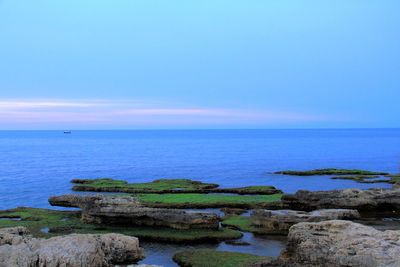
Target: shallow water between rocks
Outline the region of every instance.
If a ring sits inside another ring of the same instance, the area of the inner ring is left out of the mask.
[[[0,210],[23,206],[64,210],[66,208],[50,206],[47,199],[52,196],[71,193],[85,194],[72,191],[71,179],[85,179],[108,178],[121,179],[131,182],[149,182],[155,179],[169,179],[184,178],[219,184],[224,188],[257,185],[271,185],[288,193],[293,193],[300,189],[313,191],[349,188],[392,187],[388,183],[368,184],[361,184],[351,180],[333,180],[328,176],[297,177],[273,174],[277,170],[306,170],[324,168],[360,169],[393,173],[399,173],[400,129],[295,129],[291,130],[175,130],[75,131],[67,136],[61,131],[0,131],[0,150],[2,157],[0,164]],[[277,256],[286,242],[276,237],[255,237],[251,234],[245,233],[244,238],[251,246],[234,246],[223,243],[217,244],[182,245],[141,242],[149,256],[142,262],[167,266],[176,266],[172,261],[172,255],[177,251],[195,248],[200,249],[237,251],[268,256]]]
[[[167,244],[151,242],[140,242],[140,246],[144,248],[148,257],[139,263],[146,264],[150,264],[161,265],[165,267],[174,267],[178,266],[172,259],[173,255],[177,252],[185,250],[197,249],[208,250],[226,251],[239,252],[260,255],[262,256],[277,257],[285,247],[286,241],[286,237],[274,236],[259,236],[244,232],[242,238],[238,241],[244,241],[252,244],[248,246],[240,246],[230,245],[223,242],[219,244],[198,244],[194,245],[178,244]]]

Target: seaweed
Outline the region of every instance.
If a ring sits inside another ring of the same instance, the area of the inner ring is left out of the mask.
[[[199,250],[189,250],[185,251],[179,252],[173,256],[173,260],[181,266],[184,267],[205,267],[203,266],[212,267],[247,267],[259,261],[270,259],[270,258],[262,256],[255,255],[236,252],[217,251]]]
[[[189,193],[185,194],[139,194],[135,196],[141,201],[143,205],[150,207],[163,208],[203,208],[224,208],[228,207],[233,208],[263,208],[280,206],[283,194],[263,195],[246,196],[238,195],[223,195]]]
[[[241,238],[242,234],[239,231],[223,228],[217,230],[207,229],[188,229],[180,230],[163,227],[144,227],[114,226],[84,223],[80,221],[80,211],[63,211],[33,208],[23,207],[18,208],[0,211],[0,218],[10,218],[8,219],[0,220],[0,228],[8,227],[23,226],[28,228],[33,236],[48,238],[54,236],[76,233],[86,234],[89,233],[119,233],[137,237],[141,240],[154,240],[160,242],[183,243],[216,242]],[[13,218],[22,218],[19,221],[13,220]],[[35,218],[33,221],[31,218]]]
[[[100,179],[75,179],[70,182],[78,184],[71,188],[75,191],[109,192],[136,193],[223,193],[246,194],[272,194],[281,193],[283,192],[272,186],[250,186],[234,188],[218,188],[219,184],[206,183],[185,179],[160,179],[145,183],[127,183],[127,181],[104,178]]]

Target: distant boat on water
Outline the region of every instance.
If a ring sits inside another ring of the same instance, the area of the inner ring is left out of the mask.
[[[73,132],[71,131],[64,131],[64,134],[71,134]]]

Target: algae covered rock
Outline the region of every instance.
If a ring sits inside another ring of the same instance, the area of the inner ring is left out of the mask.
[[[63,266],[77,267],[84,266],[100,266],[104,267],[113,266],[117,264],[133,264],[145,258],[145,253],[143,249],[139,247],[139,242],[137,238],[118,234],[74,234],[46,239],[38,239],[28,236],[29,232],[25,229],[21,232],[21,227],[17,227],[14,232],[10,232],[10,228],[4,230],[0,229],[0,234],[13,234],[21,238],[19,243],[15,244],[4,244],[0,245],[0,267],[16,266],[25,267],[35,267],[46,266],[50,267]]]
[[[278,208],[282,209],[281,198],[284,194],[260,195],[234,195],[212,194],[194,194],[147,194],[137,195],[138,198],[145,206],[159,208],[169,208],[192,209],[219,208],[239,208],[243,209],[262,208],[274,209]]]
[[[324,175],[388,175],[388,173],[384,172],[369,171],[365,170],[351,169],[340,169],[330,168],[326,168],[324,169],[319,169],[304,171],[295,171],[291,170],[283,171],[278,171],[274,173],[277,174],[283,174],[288,175],[303,176]]]
[[[226,216],[222,222],[222,225],[235,229],[248,232],[265,235],[265,234],[272,235],[287,235],[289,228],[293,225],[300,222],[315,222],[336,219],[358,219],[360,216],[357,210],[341,209],[334,209],[316,210],[312,212],[308,212],[292,210],[267,210],[257,209],[252,212],[250,216],[242,216],[232,215]]]
[[[379,231],[366,226],[348,221],[338,220],[333,220],[315,223],[298,223],[291,227],[289,232],[287,250],[281,254],[280,259],[288,263],[292,262],[309,266],[346,267],[350,266],[355,267],[391,267],[400,266],[400,231]]]
[[[247,209],[235,208],[223,208],[222,207],[221,212],[223,212],[225,216],[234,215],[240,215],[248,212],[248,210]]]
[[[356,219],[360,217],[360,216],[357,210],[343,209],[324,209],[320,210],[316,210],[311,212],[298,211],[294,210],[254,210],[251,215],[252,223],[256,226],[265,228],[269,229],[273,231],[288,231],[290,227],[294,224],[301,222],[316,222],[328,220],[339,219]]]
[[[219,215],[212,213],[191,213],[175,209],[168,209],[143,207],[136,198],[127,196],[108,196],[107,195],[63,195],[49,198],[49,204],[54,205],[72,207],[78,207],[82,209],[82,221],[90,223],[107,224],[117,224],[142,226],[164,226],[176,229],[184,229],[199,228],[218,229],[219,225]]]
[[[283,204],[291,209],[309,211],[319,209],[356,209],[361,212],[370,212],[377,214],[383,212],[387,212],[391,213],[400,210],[400,188],[391,189],[373,188],[364,190],[355,188],[353,189],[349,189],[326,191],[318,191],[312,192],[305,190],[298,191],[294,194],[288,194],[283,196],[282,199]]]
[[[285,261],[277,259],[266,259],[268,260],[264,260],[253,263],[254,264],[249,265],[249,267],[315,267],[311,265],[307,265],[291,262]]]
[[[179,252],[174,255],[173,260],[181,266],[186,267],[234,267],[247,267],[256,262],[269,259],[268,257],[259,256],[250,254],[234,252],[220,251],[196,250],[189,250],[185,251]]]
[[[136,193],[172,193],[176,194],[183,193],[223,193],[246,194],[273,194],[282,193],[282,191],[272,186],[250,186],[234,188],[219,188],[218,184],[205,183],[188,179],[160,179],[145,183],[129,183],[125,181],[105,178],[100,179],[74,179],[70,181],[78,185],[73,186],[73,191],[111,192]]]
[[[174,229],[166,227],[140,226],[115,225],[88,223],[80,221],[82,211],[64,211],[23,207],[0,211],[0,218],[4,216],[15,218],[19,218],[19,220],[5,219],[0,221],[0,228],[24,226],[28,229],[34,237],[42,237],[46,238],[73,233],[84,234],[96,234],[117,233],[137,237],[141,240],[148,240],[160,242],[177,243],[197,243],[201,242],[214,243],[239,238],[243,235],[238,231],[224,228],[214,229]],[[28,220],[33,216],[38,220]]]

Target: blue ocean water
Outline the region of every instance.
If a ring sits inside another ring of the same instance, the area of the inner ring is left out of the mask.
[[[0,210],[22,206],[49,208],[48,197],[71,192],[70,180],[76,178],[100,178],[104,177],[124,179],[131,182],[143,182],[161,178],[188,178],[217,183],[224,187],[252,185],[273,185],[289,193],[302,189],[315,190],[326,190],[344,188],[391,187],[387,184],[361,184],[345,180],[332,180],[325,176],[300,177],[271,174],[275,171],[288,169],[297,170],[305,170],[319,168],[352,168],[400,173],[400,129],[324,129],[322,130],[139,130],[93,131],[74,131],[70,134],[65,134],[61,131],[0,131]]]

